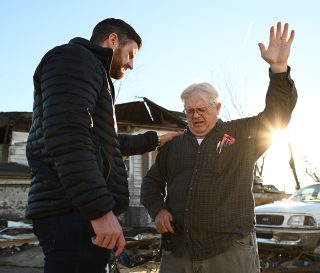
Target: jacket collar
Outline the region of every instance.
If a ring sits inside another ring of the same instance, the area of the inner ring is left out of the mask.
[[[80,37],[78,37],[71,39],[68,44],[77,44],[82,46],[91,51],[102,63],[106,70],[108,74],[109,75],[113,54],[113,50],[110,48],[104,48],[85,39]]]
[[[110,75],[110,71],[113,55],[113,49],[111,48],[105,48],[91,42],[85,39],[80,37],[78,37],[71,39],[68,44],[74,44],[83,46],[85,48],[91,52],[100,60],[104,67],[106,72],[106,75],[109,85],[112,98],[115,100],[115,94],[114,87],[112,83]]]

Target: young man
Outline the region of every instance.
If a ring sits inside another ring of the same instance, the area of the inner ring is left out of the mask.
[[[165,135],[158,138],[156,132],[148,132],[138,136],[118,135],[114,106],[114,89],[111,79],[122,79],[128,69],[133,70],[134,60],[142,44],[141,38],[132,27],[122,20],[110,18],[102,21],[95,26],[90,41],[80,38],[74,38],[67,44],[53,48],[42,59],[34,74],[34,97],[33,118],[27,145],[27,157],[32,173],[32,178],[25,217],[32,219],[35,232],[45,255],[45,273],[78,272],[103,273],[111,250],[115,249],[116,256],[124,249],[125,241],[121,227],[116,216],[126,210],[129,200],[126,170],[121,156],[149,152],[174,137],[175,133]]]
[[[290,76],[290,69],[287,65],[290,49],[294,36],[293,30],[288,39],[288,23],[282,28],[279,22],[275,33],[273,26],[270,31],[270,43],[267,51],[263,44],[259,44],[262,58],[270,65],[270,83],[266,98],[266,107],[258,116],[225,122],[218,118],[221,106],[218,92],[208,83],[192,84],[181,95],[188,123],[188,127],[184,134],[163,147],[157,157],[156,161],[143,180],[141,191],[141,201],[148,210],[159,232],[165,234],[163,240],[165,249],[160,268],[160,273],[191,273],[195,272],[208,273],[260,273],[254,228],[254,199],[251,191],[254,165],[256,161],[266,150],[271,143],[270,137],[273,130],[286,127],[289,121],[297,99],[296,90]]]

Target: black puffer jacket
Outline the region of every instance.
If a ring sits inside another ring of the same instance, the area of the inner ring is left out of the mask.
[[[117,135],[114,108],[114,90],[109,74],[113,51],[109,48],[103,48],[93,44],[83,38],[75,38],[67,44],[54,48],[45,55],[36,70],[34,76],[34,100],[32,124],[27,145],[27,158],[32,171],[32,179],[28,199],[28,204],[25,217],[33,219],[78,210],[88,219],[94,219],[103,215],[112,210],[117,215],[123,212],[128,207],[129,199],[127,176],[120,149],[128,155],[147,152],[155,149],[157,145],[157,136],[155,132],[148,132],[139,136]]]

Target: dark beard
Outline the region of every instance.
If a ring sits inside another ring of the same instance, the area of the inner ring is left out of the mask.
[[[123,66],[121,62],[121,52],[120,48],[117,48],[114,52],[113,58],[110,71],[110,74],[113,79],[119,80],[123,78],[124,77],[124,73],[122,72],[122,68]]]

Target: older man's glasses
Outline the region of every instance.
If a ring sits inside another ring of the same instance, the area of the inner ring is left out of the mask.
[[[210,104],[210,105],[206,107],[192,108],[186,108],[182,111],[188,116],[193,116],[196,112],[199,115],[203,115],[207,113],[208,109],[216,103],[214,103]]]

